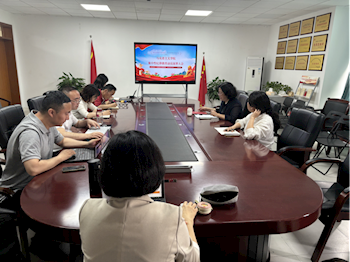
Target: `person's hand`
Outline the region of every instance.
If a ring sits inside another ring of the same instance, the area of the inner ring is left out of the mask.
[[[233,126],[229,127],[223,130],[226,132],[234,131],[235,130],[231,127]]]
[[[257,109],[256,108],[252,114],[252,117],[256,118],[261,114],[261,110]]]
[[[111,111],[109,110],[105,110],[104,112],[103,110],[103,115],[110,115],[111,113]]]
[[[77,153],[72,149],[64,149],[57,155],[62,158],[62,161],[64,161],[68,159]]]
[[[86,120],[87,126],[89,129],[92,127],[98,128],[99,130],[100,126],[96,121],[95,121],[91,119],[88,119]]]
[[[109,101],[105,101],[105,104],[110,104],[112,102],[108,100]]]
[[[214,116],[218,116],[218,114],[215,109],[212,109],[210,112],[210,114]]]
[[[86,147],[89,148],[94,148],[96,145],[101,139],[99,138],[95,139],[93,139],[87,142],[87,143]]]
[[[110,103],[109,106],[112,107],[117,107],[117,103]]]
[[[189,225],[187,224],[193,225],[194,221],[194,219],[198,211],[198,209],[196,203],[189,202],[185,201],[182,205],[182,216],[184,219],[187,225]]]
[[[199,111],[210,111],[213,109],[206,107],[199,107]]]
[[[88,139],[100,139],[102,138],[104,134],[100,132],[94,132],[87,135],[89,136]]]

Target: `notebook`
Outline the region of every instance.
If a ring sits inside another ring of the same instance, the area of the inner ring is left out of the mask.
[[[158,189],[154,192],[150,194],[147,195],[152,198],[155,201],[166,202],[165,198],[164,185],[164,180],[162,180],[162,182]]]
[[[110,133],[109,128],[104,134],[104,135],[101,140],[95,147],[96,148],[73,148],[73,149],[76,153],[75,155],[63,162],[66,163],[81,162],[85,162],[89,160],[97,158],[100,153],[102,153],[103,149],[107,147],[110,137]],[[53,152],[53,156],[57,156],[58,155],[60,151]]]

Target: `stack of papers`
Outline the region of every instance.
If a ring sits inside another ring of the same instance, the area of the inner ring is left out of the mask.
[[[210,115],[206,114],[204,115],[195,115],[196,118],[204,120],[216,119],[217,117]]]
[[[228,136],[240,136],[240,133],[234,130],[235,131],[223,131],[228,128],[226,127],[215,127],[215,128],[221,135]]]

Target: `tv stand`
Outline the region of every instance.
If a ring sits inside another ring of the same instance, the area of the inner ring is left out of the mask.
[[[185,92],[185,94],[148,94],[143,92],[143,83],[141,83],[141,94],[142,102],[144,97],[158,97],[175,98],[185,98],[187,101],[188,97],[188,84],[184,84],[186,85]]]

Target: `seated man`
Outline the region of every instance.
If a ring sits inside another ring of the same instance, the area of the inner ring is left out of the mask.
[[[85,127],[89,128],[93,127],[100,128],[99,124],[95,121],[91,119],[79,120],[70,112],[69,115],[69,119],[65,121],[63,125],[59,127],[56,127],[57,129],[64,137],[71,138],[78,140],[82,140],[98,138],[102,138],[103,134],[100,132],[94,132],[89,134],[81,133],[76,133],[70,132],[72,126],[79,128],[80,127]],[[71,87],[64,87],[62,90],[63,93],[69,97],[72,105],[72,110],[76,110],[78,107],[79,103],[81,99],[80,94],[77,90]]]
[[[94,102],[93,102],[96,107],[103,109],[107,109],[112,107],[116,107],[118,105],[112,100],[111,102],[110,100],[115,93],[116,92],[116,88],[115,86],[111,84],[107,84],[107,85],[98,90],[100,90],[100,94]]]
[[[87,147],[94,148],[100,139],[94,139],[87,142],[64,137],[57,131],[56,126],[61,126],[69,117],[71,109],[71,101],[65,94],[59,91],[52,91],[43,99],[41,111],[37,112],[34,110],[27,115],[16,128],[10,138],[8,143],[6,165],[2,176],[0,180],[0,186],[12,189],[16,193],[10,201],[13,208],[19,209],[20,194],[24,187],[31,181],[33,177],[51,169],[75,154],[75,151],[71,149],[63,149],[56,157],[52,157],[53,147],[54,143],[66,148]]]

